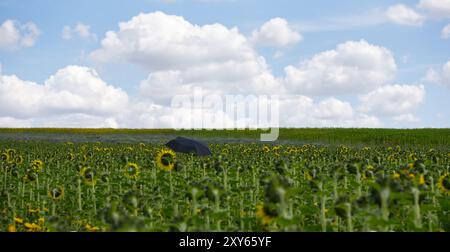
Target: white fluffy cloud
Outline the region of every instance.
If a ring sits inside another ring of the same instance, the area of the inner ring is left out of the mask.
[[[447,63],[443,65],[441,69],[439,70],[432,69],[432,68],[427,71],[425,78],[427,81],[441,84],[445,85],[449,87],[450,87],[450,61],[447,62]]]
[[[418,4],[417,6],[422,9],[428,12],[428,15],[432,18],[449,18],[450,16],[450,0],[421,0]]]
[[[201,87],[202,95],[243,95],[276,94],[281,96],[279,107],[281,127],[378,127],[382,125],[377,116],[384,116],[386,108],[378,105],[378,100],[392,96],[401,100],[398,105],[394,97],[386,100],[395,106],[399,106],[401,112],[388,114],[394,119],[414,121],[416,117],[410,112],[419,102],[408,105],[401,92],[409,92],[407,88],[391,91],[388,86],[395,76],[397,67],[392,53],[386,48],[370,44],[364,40],[341,43],[333,50],[322,52],[296,66],[287,66],[283,77],[275,77],[265,59],[255,51],[255,41],[265,37],[266,45],[281,47],[301,41],[301,34],[296,38],[294,30],[283,20],[273,19],[264,25],[249,39],[236,28],[228,28],[220,24],[195,25],[178,16],[168,15],[161,12],[135,15],[130,21],[120,23],[117,31],[108,31],[102,40],[101,47],[90,54],[90,58],[98,62],[111,63],[129,63],[139,66],[150,74],[140,82],[138,94],[129,103],[127,93],[104,82],[93,69],[79,66],[69,66],[58,71],[42,84],[24,81],[15,76],[0,76],[0,108],[0,125],[26,125],[52,127],[128,127],[132,128],[155,127],[174,127],[193,126],[179,122],[196,122],[205,117],[221,119],[216,123],[208,124],[199,127],[233,127],[236,120],[255,125],[251,118],[238,118],[217,109],[196,109],[193,113],[187,108],[177,108],[169,106],[174,95],[190,95]],[[90,36],[89,27],[82,26],[74,28],[66,27],[62,37],[69,39],[76,35],[85,38]],[[367,94],[360,97],[362,105],[356,110],[350,102],[334,98],[341,94]],[[274,37],[270,31],[276,29],[281,33]],[[410,91],[412,99],[419,99]]]
[[[24,120],[18,119],[11,117],[0,117],[0,127],[5,128],[14,128],[19,127],[24,128],[28,128],[32,126],[31,120]]]
[[[370,127],[380,127],[382,124],[377,117],[358,112],[347,102],[339,100],[333,97],[325,99],[319,102],[315,102],[312,98],[305,96],[298,95],[296,96],[292,95],[283,98],[280,102],[280,120],[284,127]]]
[[[429,68],[424,78],[424,80],[431,82],[432,82],[436,83],[440,81],[440,77],[441,79],[440,73],[435,70],[431,68]]]
[[[311,98],[302,95],[332,95],[367,92],[388,84],[394,78],[397,68],[392,54],[388,49],[362,41],[349,41],[339,45],[335,50],[323,52],[304,62],[297,68],[292,66],[286,67],[286,78],[278,78],[273,75],[265,60],[254,49],[256,34],[251,38],[246,38],[235,28],[230,29],[218,24],[200,26],[192,24],[181,17],[156,12],[147,14],[140,14],[129,21],[120,23],[118,31],[109,31],[103,40],[101,48],[91,53],[90,57],[99,62],[127,62],[140,66],[150,72],[148,78],[142,81],[139,88],[139,101],[129,108],[135,119],[131,120],[124,119],[118,120],[130,126],[141,125],[148,127],[159,125],[173,127],[170,121],[178,116],[189,116],[187,110],[170,108],[171,99],[176,95],[192,95],[197,88],[201,88],[204,95],[212,94],[221,96],[229,94],[253,95],[264,94],[278,94],[284,97],[280,100],[281,120],[284,126],[356,126],[365,127],[382,125],[376,117],[354,110],[350,103],[331,97],[316,102]],[[281,20],[275,19],[265,24],[266,29],[258,29],[260,34]],[[292,39],[282,39],[279,46],[291,43]],[[227,123],[235,120],[226,114]]]
[[[442,68],[441,77],[442,83],[450,87],[450,62],[449,60]]]
[[[128,97],[126,93],[103,82],[95,71],[86,67],[68,66],[50,77],[43,85],[32,82],[24,81],[15,76],[0,76],[0,107],[5,108],[0,111],[0,127],[7,127],[95,127],[108,127],[112,128],[121,127],[135,128],[152,127],[165,127],[176,128],[192,126],[211,128],[221,127],[228,128],[236,127],[236,121],[244,121],[253,127],[262,125],[248,118],[237,118],[223,110],[211,108],[189,109],[156,104],[150,101],[134,98],[132,103],[128,103]],[[329,98],[316,102],[311,98],[304,96],[289,96],[281,97],[279,106],[281,126],[328,127],[375,127],[381,125],[377,118],[355,111],[350,103],[333,98]],[[211,122],[205,121],[204,124],[195,124],[206,118],[216,118]]]
[[[336,119],[343,119],[345,120],[353,118],[353,113],[354,115],[353,109],[350,103],[341,101],[335,98],[328,98],[328,99],[321,101],[314,110],[314,116],[321,119],[331,120]]]
[[[418,86],[414,85],[388,85],[380,88],[365,95],[359,97],[361,103],[359,110],[365,113],[371,113],[382,116],[390,116],[394,117],[403,115],[403,118],[413,110],[419,106],[424,100],[425,96],[425,89],[423,85]]]
[[[442,29],[441,34],[441,38],[446,39],[450,38],[450,24],[447,25]]]
[[[201,88],[204,94],[215,94],[219,95],[232,94],[238,94],[247,95],[252,94],[256,95],[261,94],[279,94],[285,92],[280,82],[270,73],[260,69],[251,64],[244,63],[217,64],[213,64],[203,67],[192,68],[187,71],[160,71],[151,73],[148,78],[140,83],[140,93],[141,97],[149,99],[159,104],[168,105],[175,95],[192,94],[195,88]],[[248,72],[244,71],[248,68]]]
[[[386,10],[385,14],[388,19],[392,22],[402,25],[418,26],[422,25],[425,20],[425,17],[418,13],[414,10],[402,4],[398,4],[390,7]]]
[[[78,22],[73,28],[69,26],[64,26],[63,30],[61,35],[64,40],[69,40],[73,38],[75,34],[76,35],[83,39],[87,40],[91,40],[95,41],[96,39],[96,35],[90,31],[90,26],[82,23]]]
[[[273,18],[267,22],[262,25],[258,30],[254,30],[249,40],[256,45],[267,46],[280,47],[284,47],[295,44],[301,41],[302,37],[300,33],[294,30],[285,19],[281,18]]]
[[[175,70],[188,68],[194,66],[222,63],[254,61],[257,56],[247,39],[235,28],[230,29],[220,24],[215,24],[200,26],[189,23],[183,17],[170,15],[160,12],[155,12],[146,14],[142,13],[128,21],[119,24],[119,31],[108,31],[105,37],[101,42],[102,47],[91,54],[92,59],[102,62],[127,62],[140,65],[151,71],[160,70]]]
[[[40,31],[35,23],[29,22],[23,25],[16,21],[7,19],[9,20],[4,21],[0,26],[0,50],[16,50],[22,47],[33,47],[37,39],[40,34]]]
[[[241,34],[237,28],[228,28],[220,24],[215,24],[200,26],[189,23],[183,17],[170,15],[160,12],[154,12],[133,17],[130,21],[119,23],[119,31],[109,31],[101,43],[101,48],[91,53],[90,58],[100,62],[126,62],[138,65],[150,72],[148,78],[140,83],[141,96],[146,97],[158,103],[167,105],[173,95],[184,93],[194,87],[201,87],[207,92],[217,91],[224,93],[254,94],[265,93],[284,92],[281,84],[272,74],[264,58],[257,54],[252,45],[245,36]]]
[[[386,48],[370,44],[363,40],[359,41],[349,41],[338,45],[336,49],[319,53],[308,60],[301,63],[299,67],[289,66],[285,68],[286,77],[284,81],[288,89],[298,94],[319,95],[330,95],[360,93],[370,91],[389,83],[394,77],[397,69],[394,57],[390,51]]]
[[[109,85],[102,80],[95,71],[86,67],[73,66],[69,66],[58,71],[53,75],[42,85],[32,82],[22,80],[15,76],[0,76],[0,107],[2,107],[0,114],[0,118],[13,118],[23,120],[31,119],[41,121],[40,125],[47,125],[54,123],[59,125],[66,120],[65,126],[69,123],[83,123],[89,120],[74,120],[70,117],[77,118],[109,118],[121,112],[127,107],[128,97],[126,93],[119,89]]]
[[[414,115],[410,113],[407,114],[403,114],[398,116],[394,116],[393,119],[394,121],[399,122],[404,122],[408,123],[413,122],[417,122],[421,120]]]

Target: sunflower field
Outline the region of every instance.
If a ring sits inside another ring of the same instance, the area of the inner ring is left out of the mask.
[[[314,232],[389,231],[419,231],[450,232],[450,150],[445,144],[431,147],[423,145],[372,145],[368,146],[309,144],[209,143],[213,156],[202,158],[186,154],[175,153],[165,148],[164,143],[52,142],[48,141],[0,140],[0,230],[12,232],[56,232],[77,231],[81,232],[176,231],[310,231]]]

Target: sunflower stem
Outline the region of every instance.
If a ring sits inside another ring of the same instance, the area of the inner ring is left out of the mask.
[[[82,211],[82,198],[81,183],[81,179],[78,179],[77,182],[77,191],[78,201],[77,199],[78,205],[78,210],[81,211]]]
[[[11,206],[10,193],[8,192],[6,192],[7,198],[7,205],[9,209]]]
[[[346,204],[345,202],[346,207],[347,221],[347,226],[348,232],[353,232],[352,214],[352,208],[351,204],[347,202]]]
[[[39,206],[40,202],[40,195],[39,190],[40,192],[39,188],[40,186],[39,181],[39,177],[37,177],[36,179],[36,183],[37,199],[37,203]]]
[[[6,168],[4,171],[4,187],[3,185],[4,190],[7,190],[7,177],[8,173]]]
[[[384,188],[382,188],[380,192],[381,204],[381,210],[382,220],[386,222],[386,225],[389,220],[389,208],[388,204],[390,193],[390,189],[386,187]],[[387,231],[386,229],[385,231]]]
[[[320,217],[321,224],[322,230],[322,232],[326,232],[327,231],[326,214],[326,196],[324,195],[322,195],[321,200]]]
[[[169,179],[170,193],[170,197],[172,200],[173,196],[173,187],[172,176],[172,172],[169,172]]]
[[[94,214],[97,215],[96,199],[95,190],[95,186],[93,183],[91,190],[91,195],[93,203]]]
[[[334,200],[336,201],[338,198],[338,185],[337,174],[336,171],[333,177],[333,192]]]
[[[56,204],[54,200],[52,200],[52,216],[56,216]]]
[[[420,192],[416,187],[412,188],[412,192],[414,197],[414,216],[415,216],[414,220],[414,224],[416,228],[421,229],[422,227],[422,221],[421,216],[419,199],[420,195]]]

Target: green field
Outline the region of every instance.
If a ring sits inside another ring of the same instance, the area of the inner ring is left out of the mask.
[[[204,131],[79,129],[0,129],[0,231],[264,231],[450,231],[450,129],[395,130],[391,129],[281,129],[279,142],[262,144],[258,140],[260,131]],[[178,135],[196,137],[209,143],[214,156],[203,158],[178,153],[173,154],[164,150],[164,142]]]
[[[450,129],[353,129],[331,128],[329,129],[317,128],[289,129],[283,128],[280,131],[279,142],[308,143],[343,144],[382,145],[406,145],[410,144],[419,145],[431,145],[450,146]],[[267,133],[267,131],[255,130],[184,130],[180,131],[171,129],[46,129],[34,128],[32,129],[0,129],[0,139],[8,138],[14,140],[40,137],[48,140],[60,136],[74,139],[79,141],[93,139],[97,138],[106,141],[113,139],[116,136],[127,136],[122,138],[123,141],[137,142],[159,137],[164,139],[179,135],[190,136],[210,139],[229,140],[233,140],[245,139],[251,142],[257,141],[262,133]]]

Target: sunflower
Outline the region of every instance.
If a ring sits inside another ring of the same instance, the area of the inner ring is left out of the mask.
[[[17,156],[15,160],[16,164],[20,165],[23,164],[24,160],[25,159],[21,156]]]
[[[412,153],[407,157],[411,160],[414,161],[418,160],[417,154],[416,153]]]
[[[72,153],[68,153],[68,156],[67,157],[69,161],[73,161],[75,159],[75,155]]]
[[[28,168],[25,174],[22,178],[23,181],[26,182],[32,182],[36,181],[37,177],[37,174],[31,170],[28,170]]]
[[[265,206],[262,204],[258,204],[256,208],[257,208],[256,216],[260,219],[262,224],[265,225],[266,225],[270,224],[273,219],[273,217],[268,214],[267,214]]]
[[[263,149],[264,152],[266,153],[270,152],[270,148],[268,146],[264,146]]]
[[[450,173],[446,173],[448,174],[445,174],[439,178],[438,185],[437,185],[441,192],[446,195],[450,196]]]
[[[10,149],[6,150],[6,152],[12,159],[15,155],[16,153],[16,150],[14,149]]]
[[[172,171],[175,165],[176,160],[174,159],[176,158],[175,154],[172,150],[168,149],[161,149],[157,154],[156,158],[156,162],[159,167],[163,170],[168,171]]]
[[[0,155],[2,161],[3,160],[5,162],[9,162],[10,158],[9,154],[5,152]]]
[[[49,198],[50,198],[55,201],[57,201],[64,197],[64,188],[61,186],[57,186],[59,187],[55,187],[49,190],[48,193]]]
[[[17,215],[14,219],[15,223],[22,224],[23,224],[24,220],[20,217],[17,217]]]
[[[97,181],[96,180],[94,177],[94,170],[91,168],[87,167],[83,167],[80,172],[80,176],[81,176],[85,184],[91,186],[95,186]]]
[[[84,225],[86,226],[85,227],[88,232],[96,232],[100,230],[100,228],[96,226],[93,226],[88,223]]]
[[[8,232],[17,232],[17,230],[15,226],[11,224],[9,226],[8,224],[7,231]]]
[[[34,160],[31,165],[31,169],[35,172],[38,173],[42,172],[43,168],[44,168],[44,164],[43,161],[39,160]]]
[[[40,212],[40,209],[39,208],[35,208],[29,207],[28,211],[31,215],[32,214]]]
[[[4,153],[2,153],[2,161],[3,159],[6,163],[10,164],[14,163],[14,161],[15,151],[10,149],[8,150]]]
[[[392,179],[400,179],[400,174],[396,172],[392,174]]]
[[[425,178],[423,174],[421,174],[419,178],[419,185],[424,185],[426,183]]]
[[[127,163],[127,164],[124,168],[124,170],[125,176],[131,179],[137,179],[140,173],[140,169],[138,165],[135,163]]]
[[[35,223],[28,223],[28,222],[24,224],[24,226],[28,231],[32,232],[36,232],[40,231],[41,227]]]
[[[306,180],[311,181],[313,180],[313,177],[309,171],[304,171],[304,176]]]

